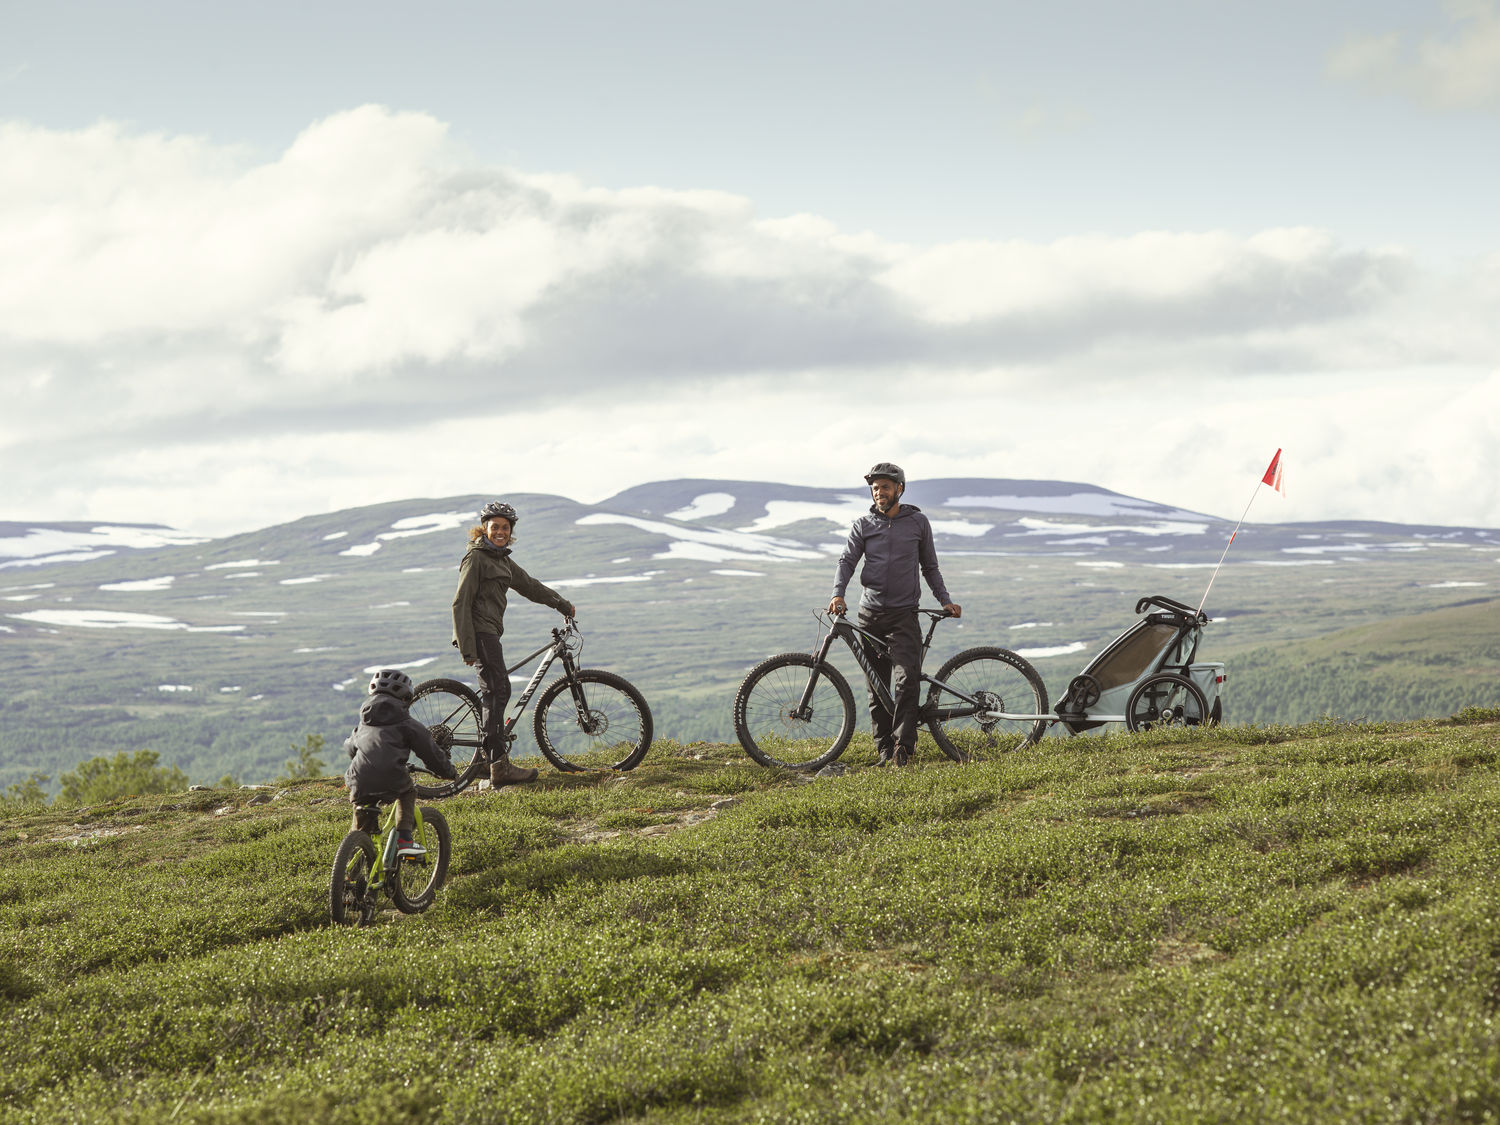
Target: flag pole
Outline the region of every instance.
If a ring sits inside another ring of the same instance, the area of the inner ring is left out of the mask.
[[[1230,548],[1254,501],[1262,484],[1268,484],[1278,491],[1282,491],[1281,455],[1283,450],[1278,449],[1263,477],[1257,484],[1240,518],[1237,522],[1225,547],[1220,559],[1216,565],[1196,612],[1201,613],[1213,584]]]

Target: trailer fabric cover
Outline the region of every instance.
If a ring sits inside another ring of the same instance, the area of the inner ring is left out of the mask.
[[[1163,623],[1145,623],[1122,636],[1111,649],[1107,651],[1090,671],[1105,691],[1137,680],[1153,667],[1165,651],[1180,636],[1177,626]]]

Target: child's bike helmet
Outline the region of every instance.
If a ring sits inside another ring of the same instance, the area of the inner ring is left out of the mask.
[[[369,694],[382,692],[393,695],[404,702],[410,702],[414,694],[414,684],[410,677],[398,669],[381,669],[374,674],[368,685]]]

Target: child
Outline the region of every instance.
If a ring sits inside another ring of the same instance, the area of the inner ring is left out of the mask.
[[[401,856],[423,856],[426,850],[414,841],[416,791],[407,766],[412,750],[437,776],[451,780],[458,775],[449,755],[437,746],[427,729],[410,717],[408,706],[413,697],[414,685],[406,674],[393,668],[376,671],[368,686],[370,695],[361,708],[360,721],[344,745],[352,761],[344,776],[355,811],[353,828],[372,832],[374,825],[360,824],[359,806],[399,800],[398,851]]]

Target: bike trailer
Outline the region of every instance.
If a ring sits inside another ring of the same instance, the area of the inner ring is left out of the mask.
[[[1111,721],[1125,720],[1135,698],[1134,711],[1145,705],[1135,693],[1147,680],[1165,673],[1187,677],[1203,693],[1207,720],[1217,724],[1222,718],[1221,688],[1226,678],[1224,663],[1194,662],[1207,615],[1163,595],[1140,598],[1134,611],[1139,614],[1152,610],[1108,645],[1070,683],[1066,693],[1056,706],[1057,717],[1072,734],[1092,729]]]

